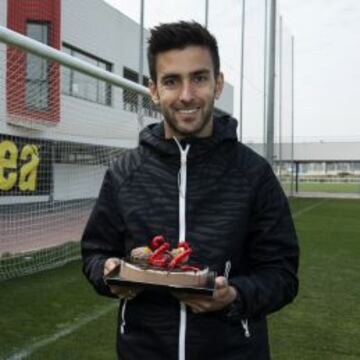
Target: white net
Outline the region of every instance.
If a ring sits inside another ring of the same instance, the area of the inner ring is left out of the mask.
[[[126,148],[137,146],[140,114],[143,125],[160,120],[160,114],[153,106],[150,99],[131,90],[115,86],[105,81],[85,74],[0,42],[0,251],[0,280],[31,273],[57,266],[79,257],[79,241],[90,212],[98,194],[105,171],[111,160]],[[0,2],[0,12],[8,12],[7,27],[38,41],[47,44],[89,64],[114,73],[118,65],[111,59],[105,59],[86,46],[80,47],[78,42],[60,41],[60,30],[53,18],[57,1],[46,2],[48,6],[41,6],[34,0],[21,9],[12,8],[14,2]],[[135,82],[139,79],[138,73],[128,65],[117,74]],[[31,21],[24,14],[32,13],[37,20]],[[148,77],[144,75],[142,83],[147,85]]]
[[[19,83],[17,69],[25,61],[31,61],[31,71],[34,78],[42,76],[43,68],[53,66],[47,61],[28,54],[19,57],[20,51],[7,48],[7,61],[4,50],[0,51],[1,67],[10,62],[6,80],[2,71],[0,78],[2,92],[1,103],[7,102],[6,111],[1,115],[0,148],[0,279],[16,276],[56,266],[79,256],[79,241],[86,222],[99,190],[106,169],[111,160],[125,148],[136,144],[138,134],[137,113],[140,105],[146,115],[152,115],[154,121],[160,116],[150,105],[149,99],[143,98],[139,103],[138,94],[131,90],[121,89],[66,68],[61,68],[62,93],[54,95],[54,82],[59,82],[59,75],[47,79],[47,92],[42,84],[33,83],[29,91],[25,91],[26,104],[21,99],[24,93],[9,96],[9,92],[4,91],[4,84]],[[110,107],[115,101],[122,102],[121,116],[114,114],[116,110]],[[74,94],[68,92],[64,85],[70,82],[69,77],[73,79],[71,84]],[[78,102],[86,100],[90,102],[83,107],[78,106]],[[105,109],[98,109],[99,106],[109,106],[108,115]],[[66,124],[66,117],[71,118],[72,124]],[[53,110],[40,113],[40,108]],[[48,126],[50,122],[59,123],[53,127]],[[31,104],[37,110],[32,110],[27,104]],[[152,119],[148,116],[144,117],[148,122]],[[38,130],[39,126],[46,126]]]

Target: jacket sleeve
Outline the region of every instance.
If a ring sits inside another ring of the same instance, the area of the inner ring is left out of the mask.
[[[98,293],[102,295],[113,296],[104,282],[103,275],[104,264],[107,258],[112,257],[116,257],[120,258],[124,256],[124,223],[119,210],[118,195],[119,184],[112,169],[108,169],[105,175],[99,195],[84,231],[81,242],[81,252],[83,264],[83,272]]]
[[[250,217],[249,231],[247,235],[245,259],[247,264],[247,273],[243,276],[236,276],[229,281],[236,287],[239,293],[239,298],[234,304],[243,317],[262,317],[281,308],[294,299],[298,290],[298,280],[297,275],[299,256],[299,250],[297,237],[287,199],[281,187],[270,166],[266,163],[266,168],[259,180],[255,183],[253,207]]]

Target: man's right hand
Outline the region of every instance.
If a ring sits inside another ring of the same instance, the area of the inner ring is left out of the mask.
[[[140,291],[141,293],[141,289],[137,289],[132,287],[123,287],[111,285],[112,286],[109,286],[111,293],[120,297],[123,298],[130,300],[137,296]],[[105,261],[104,267],[104,271],[103,272],[105,277],[107,275],[117,267],[120,265],[121,261],[119,258],[109,258]]]

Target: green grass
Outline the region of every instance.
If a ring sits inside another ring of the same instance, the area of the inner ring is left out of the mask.
[[[360,193],[360,183],[342,183],[320,182],[299,182],[299,186],[298,191],[301,192],[320,192],[341,193]],[[290,183],[283,183],[282,185],[286,191],[290,191]],[[295,184],[294,189],[295,191]]]
[[[109,308],[109,312],[95,320],[91,321],[74,332],[39,349],[25,359],[95,359],[114,359],[114,353],[116,306],[117,301],[97,296],[82,276],[80,262],[76,261],[66,265],[59,269],[50,270],[42,273],[2,282],[0,302],[1,313],[0,322],[1,343],[0,350],[0,359],[6,359],[9,355],[17,352],[49,337],[53,336],[87,318]]]
[[[300,291],[295,302],[269,317],[269,322],[273,360],[354,360],[360,358],[359,337],[360,311],[359,259],[360,249],[360,201],[352,200],[293,199],[291,203],[301,246]],[[0,359],[7,359],[9,355],[40,341],[60,333],[65,329],[81,324],[87,319],[105,310],[105,314],[96,318],[66,335],[37,349],[25,359],[40,360],[65,359],[70,360],[97,359],[106,360],[115,359],[116,301],[96,295],[82,275],[79,262],[74,262],[61,268],[17,279],[1,282],[0,307],[2,311],[0,319]]]
[[[323,200],[297,199],[292,203],[301,247],[300,292],[295,302],[280,312],[270,317],[271,342],[274,360],[307,360],[341,360],[360,359],[359,336],[360,312],[360,289],[359,280],[360,266],[359,262],[360,246],[360,201],[352,200]],[[319,206],[296,217],[296,213],[316,202]]]

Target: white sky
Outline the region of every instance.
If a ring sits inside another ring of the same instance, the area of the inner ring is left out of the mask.
[[[283,51],[283,92],[282,115],[283,120],[282,133],[285,137],[290,135],[290,89],[289,85],[291,57],[291,34],[295,39],[295,135],[298,140],[306,139],[343,140],[360,140],[360,0],[278,0],[278,13],[282,15],[284,24]],[[263,79],[264,0],[246,0],[244,107],[243,123],[244,139],[261,140],[263,133],[263,104],[264,100]],[[241,14],[241,0],[209,0],[209,30],[218,38],[222,65],[226,80],[234,86],[235,92],[234,104],[235,116],[239,118],[240,48]],[[161,22],[193,19],[204,24],[205,18],[205,0],[145,0],[145,27],[149,28]],[[118,0],[105,0],[139,23],[140,1]],[[280,127],[276,124],[277,134]]]

